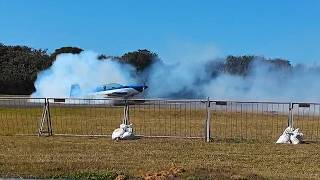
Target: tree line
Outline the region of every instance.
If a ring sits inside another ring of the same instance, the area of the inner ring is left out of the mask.
[[[84,50],[77,47],[64,47],[56,49],[53,53],[49,53],[44,49],[36,49],[25,46],[11,46],[0,44],[0,94],[13,95],[28,95],[35,91],[34,83],[38,73],[49,68],[53,64],[58,54],[67,53],[78,54]],[[292,67],[288,60],[280,59],[267,59],[263,57],[247,55],[245,56],[228,56],[218,61],[209,61],[206,67],[206,72],[212,77],[214,77],[221,73],[228,73],[233,75],[246,76],[252,68],[253,62],[258,61],[262,63],[269,64],[271,68],[282,69],[291,69]],[[126,63],[132,65],[136,70],[137,74],[144,72],[154,63],[161,60],[157,54],[146,49],[142,49],[135,51],[126,53],[121,56],[110,56],[102,54],[97,57],[100,60],[106,60],[111,58],[120,62],[121,63]]]

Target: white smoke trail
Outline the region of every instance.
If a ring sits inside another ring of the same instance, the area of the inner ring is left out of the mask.
[[[36,92],[32,94],[32,97],[69,97],[70,92],[70,88],[72,84],[79,84],[81,88],[81,94],[84,94],[91,90],[97,86],[102,84],[111,83],[123,83],[125,84],[134,82],[134,79],[130,77],[133,70],[132,66],[121,64],[110,59],[104,60],[97,60],[98,54],[91,52],[86,51],[76,55],[72,54],[64,54],[58,55],[52,66],[48,69],[38,74],[36,82],[35,81]]]
[[[216,99],[233,100],[239,100],[248,101],[252,100],[267,101],[303,101],[320,102],[320,84],[316,82],[320,77],[320,72],[318,67],[295,67],[289,70],[279,69],[271,69],[268,64],[257,61],[253,65],[252,70],[248,76],[243,77],[224,73],[213,79],[207,84],[203,86],[204,92],[205,95]]]
[[[252,65],[251,70],[247,76],[232,75],[222,71],[213,77],[208,73],[207,68],[209,62],[220,62],[216,55],[216,49],[209,46],[202,48],[189,48],[184,47],[184,56],[167,57],[161,60],[164,61],[153,64],[147,72],[148,98],[200,98],[211,97],[212,99],[229,100],[241,100],[246,101],[250,100],[269,101],[307,101],[320,102],[320,83],[317,82],[320,78],[320,66],[296,66],[288,70],[271,68],[270,64],[257,60]],[[124,84],[130,84],[138,82],[133,75],[135,70],[131,66],[118,63],[116,60],[97,60],[97,54],[90,52],[84,52],[78,55],[66,54],[59,55],[50,69],[40,73],[35,83],[36,91],[32,96],[35,97],[69,97],[71,85],[78,83],[81,87],[83,95],[98,85],[112,82]]]
[[[199,87],[199,82],[204,80],[209,76],[205,70],[205,65],[210,61],[216,59],[216,55],[218,50],[212,45],[208,44],[203,46],[196,45],[189,43],[185,43],[179,44],[175,44],[174,50],[166,54],[165,58],[160,62],[153,64],[150,69],[148,76],[148,84],[149,88],[148,93],[149,97],[180,98],[193,98],[203,96],[201,87]]]
[[[187,47],[183,47],[184,50],[177,50],[177,52],[182,52],[183,56],[177,56],[176,54],[174,59],[165,59],[163,63],[154,64],[151,68],[148,81],[150,97],[189,98],[203,98],[210,97],[214,99],[227,100],[256,101],[306,101],[320,102],[320,83],[318,83],[320,76],[320,66],[314,65],[297,65],[288,69],[278,68],[274,68],[271,64],[256,58],[251,65],[251,69],[248,75],[244,76],[236,75],[232,75],[221,70],[217,75],[212,77],[210,74],[215,69],[209,69],[208,65],[213,63],[226,62],[216,57],[216,48],[201,47],[191,49]]]

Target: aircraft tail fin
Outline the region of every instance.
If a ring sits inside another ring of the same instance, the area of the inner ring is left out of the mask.
[[[72,84],[70,90],[70,97],[76,97],[80,95],[80,85],[78,84]]]

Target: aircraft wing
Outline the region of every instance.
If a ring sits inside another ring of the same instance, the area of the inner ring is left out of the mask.
[[[109,97],[121,97],[126,96],[129,94],[126,92],[113,92],[106,95]]]

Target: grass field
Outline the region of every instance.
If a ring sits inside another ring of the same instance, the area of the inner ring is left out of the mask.
[[[43,109],[43,106],[25,106],[0,106],[0,175],[7,177],[17,176],[28,177],[70,177],[76,179],[85,175],[116,178],[116,174],[122,174],[130,178],[142,178],[148,175],[164,175],[169,178],[170,173],[177,171],[176,178],[187,179],[292,179],[316,179],[320,177],[320,159],[318,151],[320,144],[316,143],[319,139],[319,116],[295,116],[295,127],[300,127],[308,143],[295,146],[291,145],[275,145],[274,143],[287,125],[288,114],[263,111],[258,111],[211,110],[211,129],[213,142],[205,143],[203,139],[149,138],[143,138],[131,141],[112,142],[109,137],[63,137],[59,136],[47,137],[25,136],[15,136],[19,134],[37,135],[39,123]],[[205,108],[198,104],[187,103],[167,105],[155,104],[130,106],[130,119],[134,126],[135,133],[140,135],[149,136],[199,137],[204,137],[204,124],[207,113]],[[68,106],[52,105],[50,111],[54,134],[83,135],[111,135],[112,131],[118,127],[123,117],[123,107],[89,106]]]
[[[238,143],[234,142],[219,142],[206,143],[202,140],[198,140],[155,138],[144,138],[131,141],[126,141],[114,142],[107,138],[69,137],[39,137],[0,136],[0,175],[7,177],[17,176],[24,177],[61,177],[68,176],[82,172],[102,174],[107,172],[111,172],[125,175],[132,178],[144,177],[151,173],[159,174],[173,166],[186,170],[176,176],[183,179],[239,179],[243,178],[252,179],[318,179],[320,176],[320,156],[319,151],[320,145],[316,143],[296,145],[276,145],[272,143],[256,143],[242,142]]]

